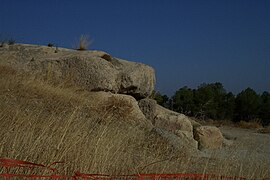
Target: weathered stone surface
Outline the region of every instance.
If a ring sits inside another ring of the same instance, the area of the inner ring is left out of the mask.
[[[221,132],[217,127],[213,126],[201,126],[194,129],[194,138],[198,141],[199,145],[199,149],[217,149],[222,147],[224,140],[224,138]]]
[[[159,105],[157,105],[156,114],[154,122],[154,125],[157,127],[163,128],[171,131],[180,130],[182,131],[193,132],[193,127],[188,117],[182,114],[174,112],[163,107]]]
[[[182,114],[176,113],[158,105],[157,104],[156,115],[154,121],[154,126],[157,127],[162,128],[171,132],[178,136],[180,139],[191,147],[195,149],[199,148],[198,147],[198,144],[193,137],[193,127],[188,117]]]
[[[168,136],[166,137],[172,137],[176,135],[178,140],[180,140],[189,146],[190,146],[195,149],[197,149],[198,145],[197,141],[194,140],[193,135],[193,127],[188,117],[182,114],[171,111],[157,104],[156,101],[148,98],[139,101],[139,106],[142,111],[146,117],[146,118],[150,120],[155,127],[155,128],[160,129],[159,131],[163,130],[166,134],[170,133],[174,135]]]
[[[186,131],[192,133],[193,131],[193,127],[189,117],[184,115],[167,109],[157,104],[156,101],[148,98],[146,98],[139,101],[139,106],[141,110],[148,119],[152,122],[155,127],[166,129],[172,131],[178,131],[176,130]]]
[[[190,153],[195,152],[197,149],[197,141],[192,140],[188,138],[183,135],[184,136],[178,136],[180,135],[171,132],[167,130],[160,128],[155,128],[157,127],[153,128],[151,132],[157,137],[163,139],[165,143],[163,144],[168,144],[172,146],[175,150],[180,151],[181,151],[181,153],[187,152]],[[181,133],[182,135],[182,132]]]
[[[45,78],[51,81],[59,83],[67,82],[91,91],[108,91],[123,94],[131,95],[137,99],[141,99],[149,96],[154,89],[155,81],[155,73],[153,68],[142,63],[132,62],[116,58],[115,58],[104,52],[100,51],[78,51],[61,48],[57,48],[57,54],[55,47],[50,47],[30,45],[22,45],[18,44],[13,46],[3,47],[0,50],[0,64],[15,66],[26,71],[33,75]]]
[[[173,132],[175,133],[173,134],[175,134],[179,137],[189,146],[193,148],[198,149],[198,142],[193,138],[193,134],[192,132],[177,130]]]
[[[154,69],[149,66],[145,65],[146,64],[132,62],[120,59],[116,59],[118,60],[118,62],[122,65],[118,66],[120,72],[121,78],[118,87],[119,87],[119,91],[120,93],[129,94],[133,96],[137,99],[139,99],[150,96],[151,95],[155,85],[155,74]]]
[[[87,106],[91,107],[87,113],[92,114],[92,116],[95,116],[100,117],[100,123],[107,123],[109,120],[109,123],[113,123],[113,121],[116,121],[131,127],[139,127],[150,131],[153,127],[153,126],[149,120],[145,118],[144,114],[141,111],[135,98],[131,96],[122,94],[114,94],[110,92],[105,92],[101,91],[99,92],[89,92],[88,99],[84,101],[87,105]]]
[[[157,104],[155,100],[147,98],[143,99],[142,99],[138,101],[139,106],[141,110],[147,119],[149,119],[154,125],[154,119],[156,115],[156,110]]]

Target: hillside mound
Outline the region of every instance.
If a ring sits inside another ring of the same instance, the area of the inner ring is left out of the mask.
[[[0,118],[1,125],[0,138],[0,156],[43,164],[48,164],[52,162],[65,161],[66,165],[59,170],[72,173],[77,170],[86,173],[119,174],[146,173],[160,173],[203,172],[209,167],[211,172],[217,173],[224,167],[224,163],[211,157],[207,157],[198,149],[219,149],[225,146],[227,142],[218,128],[203,126],[182,114],[174,112],[160,106],[149,97],[154,89],[155,81],[154,69],[144,64],[128,61],[113,57],[107,53],[100,51],[78,51],[67,49],[41,46],[17,44],[19,45],[5,46],[0,48]],[[237,174],[237,170],[245,168],[237,165],[233,161],[226,164],[228,172]],[[207,159],[207,168],[204,163]]]
[[[23,70],[37,77],[52,81],[58,83],[62,83],[66,81],[74,85],[85,89],[89,91],[107,91],[115,93],[131,95],[137,99],[148,97],[154,89],[155,81],[155,76],[154,69],[142,63],[132,62],[113,57],[106,53],[101,51],[79,51],[61,48],[57,48],[57,54],[54,47],[39,46],[31,45],[19,45],[7,46],[0,49],[1,55],[1,64],[5,64],[13,67],[14,68]]]

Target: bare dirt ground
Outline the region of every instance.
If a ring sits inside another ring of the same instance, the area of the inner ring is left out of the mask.
[[[252,174],[261,174],[260,178],[261,177],[269,177],[270,173],[270,134],[266,134],[258,133],[256,129],[245,129],[234,127],[224,126],[219,127],[223,134],[225,138],[229,139],[232,143],[232,146],[223,147],[222,149],[214,150],[204,150],[200,152],[201,156],[206,158],[213,159],[213,161],[209,161],[209,167],[213,168],[214,167],[221,166],[218,168],[226,168],[222,164],[226,164],[227,168],[234,169],[241,176],[246,176],[247,172],[249,177],[253,177],[256,179]]]
[[[250,158],[254,161],[266,161],[270,162],[270,134],[266,134],[258,133],[256,129],[245,129],[233,127],[223,126],[221,126],[220,129],[225,137],[229,139],[233,140],[233,144],[231,148],[233,148],[235,151],[234,153],[244,160],[245,159]],[[225,150],[226,151],[226,147]]]

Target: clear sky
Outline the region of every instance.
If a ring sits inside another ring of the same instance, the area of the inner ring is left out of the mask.
[[[221,82],[227,90],[237,93],[249,86],[260,93],[265,90],[270,92],[270,0],[95,0],[0,0],[0,35],[13,37],[18,41],[16,42],[47,45],[51,41],[59,46],[71,48],[77,38],[82,34],[87,34],[94,40],[91,48],[105,51],[116,57],[145,63],[155,68],[157,80],[156,89],[171,96],[179,88],[186,85],[194,89],[201,83]]]

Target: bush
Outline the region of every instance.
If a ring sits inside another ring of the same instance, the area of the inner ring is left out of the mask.
[[[89,36],[87,35],[81,35],[79,41],[76,43],[75,48],[77,50],[87,50],[89,45],[91,44],[90,39],[89,41]]]
[[[53,47],[55,45],[52,43],[48,43],[47,47],[48,46],[49,47]]]
[[[0,39],[0,47],[3,47],[6,42],[6,39],[3,39],[1,36]]]
[[[251,129],[255,129],[262,128],[262,126],[259,120],[258,119],[254,119],[254,120],[248,122],[244,121],[240,121],[238,124],[238,125],[240,128]]]
[[[259,130],[258,132],[261,133],[269,133],[270,135],[270,125],[269,125],[265,127],[264,128]]]
[[[12,38],[10,38],[7,43],[9,44],[7,45],[14,45],[16,42],[16,40]]]
[[[3,47],[5,45],[3,44],[14,45],[16,42],[16,40],[12,38],[8,39],[2,39],[1,37],[0,42],[0,47]]]

